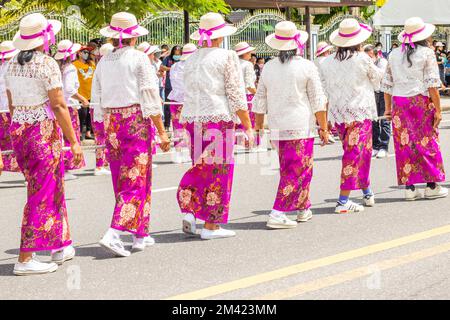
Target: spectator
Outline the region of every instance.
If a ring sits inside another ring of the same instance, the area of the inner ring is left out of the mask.
[[[435,52],[438,65],[440,78],[443,84],[445,85],[445,66],[444,68],[445,62],[445,56],[446,58],[443,48],[444,46],[442,42],[436,42],[434,46],[435,48]]]
[[[182,50],[180,46],[176,44],[172,49],[169,56],[166,57],[163,61],[160,70],[166,72],[166,77],[164,93],[166,102],[170,102],[168,97],[172,89],[170,78],[170,72],[171,68],[174,64],[180,60],[182,54]],[[171,122],[170,104],[166,104],[168,105],[164,105],[164,123],[166,130],[169,130]]]

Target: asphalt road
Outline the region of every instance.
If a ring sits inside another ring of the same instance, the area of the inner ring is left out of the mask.
[[[27,196],[21,175],[6,173],[0,177],[0,289],[0,299],[231,299],[450,299],[450,198],[431,201],[422,200],[414,202],[403,202],[403,190],[396,186],[395,158],[377,159],[372,162],[372,186],[377,198],[377,206],[359,214],[339,215],[333,213],[339,186],[341,144],[337,144],[325,147],[316,146],[312,195],[314,219],[291,230],[270,231],[265,228],[267,216],[273,204],[279,177],[268,160],[277,158],[273,152],[237,156],[237,161],[229,227],[237,232],[237,238],[203,241],[196,237],[187,237],[180,230],[182,218],[175,199],[177,185],[188,165],[171,164],[169,155],[156,155],[154,162],[159,166],[154,170],[151,230],[157,244],[127,258],[114,258],[96,243],[109,226],[114,200],[110,177],[93,177],[94,153],[87,153],[88,168],[74,173],[80,178],[66,183],[66,194],[72,234],[78,257],[62,266],[55,274],[27,277],[16,277],[12,275],[13,266],[17,258],[22,210]],[[450,116],[446,115],[441,131],[441,143],[447,172],[450,172]],[[127,245],[131,245],[131,236],[124,235]],[[40,259],[50,259],[45,253]],[[353,196],[362,197],[357,191]]]

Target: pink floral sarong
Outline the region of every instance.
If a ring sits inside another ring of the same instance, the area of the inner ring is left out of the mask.
[[[140,106],[132,106],[130,107],[109,109],[105,117],[105,125],[107,136],[107,153],[112,175],[112,181],[116,199],[111,228],[132,233],[139,237],[149,236],[149,229],[151,202],[152,170],[152,151],[151,120],[143,118]]]
[[[180,119],[181,113],[183,106],[181,105],[172,105],[174,104],[170,105],[171,116],[174,134],[174,138],[180,139],[181,140],[175,142],[174,144],[175,148],[178,148],[187,147],[188,143],[186,141],[186,125],[180,123]]]
[[[178,190],[177,197],[180,208],[183,213],[192,213],[198,219],[211,223],[224,224],[228,222],[229,211],[233,180],[234,166],[234,159],[233,150],[235,135],[235,124],[232,122],[222,122],[216,123],[188,123],[186,129],[190,136],[191,144],[191,157],[194,165],[186,172],[181,181]]]
[[[71,151],[64,151],[64,164],[65,170],[73,170],[80,169],[86,166],[84,155],[82,160],[77,166],[75,163],[73,155]],[[71,118],[72,126],[75,132],[76,138],[79,144],[81,144],[80,135],[80,124],[79,117],[77,109],[70,107],[68,107],[69,112]],[[64,136],[64,146],[66,147],[70,147],[70,143]]]
[[[253,129],[255,129],[256,121],[256,113],[252,112],[253,105],[252,102],[254,95],[252,94],[247,94],[246,96],[247,98],[249,115],[251,123]],[[254,145],[259,147],[260,143],[260,137],[259,135],[255,135],[255,140]],[[242,124],[240,124],[236,126],[236,130],[242,132],[246,131]],[[247,148],[249,147],[248,142],[245,142],[245,147]]]
[[[438,182],[445,181],[444,165],[439,143],[439,134],[438,130],[433,128],[433,124],[435,112],[435,108],[431,105],[428,97],[420,95],[413,97],[394,97],[392,114],[393,134],[396,155],[397,177],[398,185],[411,185],[419,183]]]
[[[9,113],[0,113],[0,151],[7,151],[12,150],[11,138],[10,133],[11,118]],[[13,172],[20,172],[20,170],[15,154],[2,155],[2,158],[4,166],[4,171]]]
[[[21,124],[13,122],[10,129],[13,147],[18,162],[27,182],[28,195],[22,222],[21,242],[20,251],[35,251],[58,250],[71,244],[64,190],[64,170],[62,150],[62,137],[60,129],[55,120],[48,119],[32,124]]]
[[[336,124],[337,129],[343,146],[344,154],[342,160],[341,183],[340,190],[364,190],[370,187],[370,172],[372,149],[372,120],[366,120],[363,122],[354,122],[350,124]]]
[[[314,137],[308,139],[304,139],[284,141],[275,141],[278,146],[279,159],[280,163],[280,181],[275,202],[273,209],[283,212],[288,212],[298,210],[305,210],[311,208],[310,197],[310,187],[313,171],[313,159]]]
[[[90,111],[91,115],[93,130],[94,130],[95,142],[97,146],[102,146],[106,144],[106,136],[105,127],[103,122],[98,122],[93,120],[94,118],[94,112],[92,108]],[[109,166],[108,165],[107,156],[107,151],[106,147],[104,148],[97,148],[96,151],[96,168],[100,168]]]

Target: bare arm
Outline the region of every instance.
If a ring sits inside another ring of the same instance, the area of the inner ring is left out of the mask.
[[[12,96],[10,91],[8,90],[6,90],[7,94],[8,101],[8,105],[10,112],[11,118],[12,118],[14,110],[14,108],[12,102]]]
[[[441,106],[440,95],[438,89],[433,87],[428,89],[429,94],[430,96],[431,102],[434,106],[436,110],[435,113],[433,127],[437,129],[442,119],[441,110]]]

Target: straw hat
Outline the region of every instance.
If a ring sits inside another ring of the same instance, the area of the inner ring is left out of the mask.
[[[318,57],[324,53],[334,48],[331,44],[330,46],[327,42],[319,42],[317,46],[317,48],[315,56]]]
[[[71,56],[72,62],[75,58],[75,54],[80,50],[82,46],[81,45],[76,43],[72,43],[72,41],[68,40],[63,40],[58,43],[57,50],[58,50],[54,57],[57,60],[65,59],[66,58],[70,56]]]
[[[237,44],[236,43],[235,50],[238,56],[251,52],[255,51],[257,49],[253,47],[252,47],[246,42],[241,42]]]
[[[148,55],[158,52],[160,52],[160,51],[159,47],[154,45],[154,46],[151,45],[147,42],[143,42],[137,47],[137,51],[138,50]]]
[[[207,41],[209,48],[211,45],[211,40],[232,35],[237,31],[237,28],[226,23],[222,15],[218,13],[211,13],[211,12],[204,15],[200,18],[199,30],[194,32],[190,37],[193,40],[197,40],[199,41],[198,45],[201,46],[203,43],[203,41]]]
[[[197,51],[197,47],[195,44],[189,43],[183,46],[182,56],[181,56],[180,60],[183,61],[187,60],[190,56],[192,54],[196,51]]]
[[[270,35],[266,37],[265,41],[267,45],[276,50],[285,51],[297,49],[303,50],[305,44],[309,37],[308,33],[297,29],[296,25],[292,22],[288,21],[283,21],[276,24],[275,29],[275,33]]]
[[[402,48],[405,48],[406,44],[417,42],[429,38],[434,32],[436,28],[434,25],[425,23],[421,18],[417,17],[413,17],[406,20],[405,23],[404,30],[399,34],[398,39],[402,44]]]
[[[143,36],[148,34],[148,30],[143,27],[138,25],[136,17],[132,14],[127,12],[120,12],[113,15],[109,26],[104,28],[100,30],[100,34],[108,38],[119,39],[126,39],[138,37]]]
[[[110,43],[105,43],[107,44],[103,44],[99,50],[99,53],[101,57],[106,56],[106,55],[114,50],[114,46]]]
[[[330,36],[330,42],[334,45],[340,47],[350,47],[355,46],[362,43],[370,37],[372,33],[372,29],[370,26],[360,23],[354,18],[349,18],[343,20],[340,24],[338,29],[333,32]]]
[[[8,59],[14,57],[19,51],[14,46],[12,41],[5,41],[1,43],[0,44],[0,58],[2,62],[3,63],[5,59]]]
[[[61,30],[61,22],[54,20],[47,20],[41,13],[34,13],[28,15],[21,19],[19,29],[14,38],[13,43],[15,48],[23,51],[27,50],[31,50],[44,45],[47,52],[50,44],[55,44],[55,40],[54,36]]]

